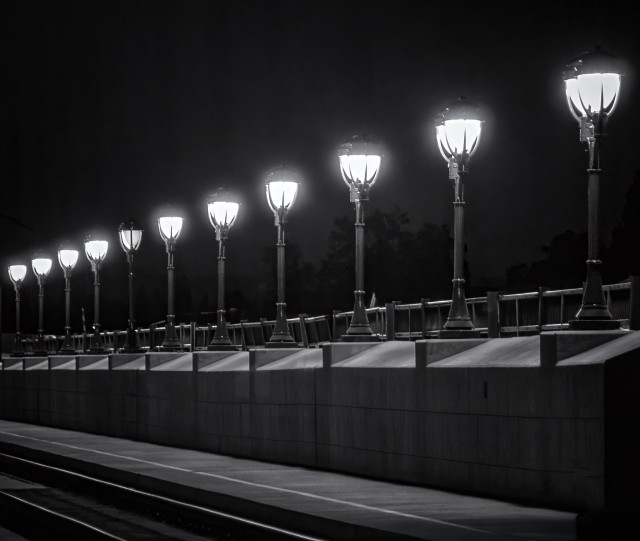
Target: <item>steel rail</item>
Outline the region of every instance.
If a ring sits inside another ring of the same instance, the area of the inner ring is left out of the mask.
[[[186,510],[193,511],[216,518],[226,520],[241,525],[247,526],[273,534],[277,534],[288,538],[306,541],[328,541],[327,539],[297,532],[293,530],[268,524],[264,522],[243,517],[229,513],[178,500],[109,481],[102,480],[91,476],[24,458],[2,452],[0,457],[26,464],[33,467],[45,469],[83,481],[92,483],[139,497],[157,501]],[[114,536],[113,539],[121,540]]]

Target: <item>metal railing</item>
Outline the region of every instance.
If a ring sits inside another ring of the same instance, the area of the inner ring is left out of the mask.
[[[492,337],[524,336],[552,330],[565,330],[580,307],[583,290],[579,288],[555,290],[540,287],[538,291],[519,293],[490,292],[484,297],[473,297],[466,300],[472,321],[483,336]],[[431,301],[424,299],[417,303],[388,303],[383,307],[368,308],[366,312],[373,332],[380,340],[411,340],[435,338],[445,322],[451,305],[451,300]],[[290,333],[300,347],[308,348],[339,340],[346,333],[353,315],[352,311],[335,311],[331,316],[323,315],[310,317],[305,314],[287,320]],[[633,277],[628,281],[603,286],[605,297],[613,318],[621,321],[622,328],[640,329],[640,278]],[[258,321],[226,324],[232,344],[243,350],[265,347],[274,329],[275,321],[263,318]],[[201,325],[191,322],[176,324],[177,335],[185,351],[206,350],[216,330],[215,324]],[[165,336],[165,321],[159,321],[138,330],[141,347],[148,351],[158,351]],[[101,333],[106,349],[114,353],[124,347],[126,337],[126,330],[114,330]],[[80,354],[91,347],[92,334],[72,334],[74,349]],[[49,352],[55,353],[61,348],[64,336],[47,335],[44,342]],[[24,351],[32,351],[36,336],[23,336]]]

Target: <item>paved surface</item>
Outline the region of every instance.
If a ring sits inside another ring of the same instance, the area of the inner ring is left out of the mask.
[[[115,438],[0,420],[0,451],[8,446],[19,446],[24,457],[39,455],[48,457],[50,463],[89,472],[100,466],[100,477],[134,485],[143,490],[163,492],[175,498],[234,511],[258,520],[271,519],[294,528],[308,526],[313,534],[335,539],[349,530],[351,536],[362,528],[373,528],[383,532],[381,538],[390,539],[403,535],[436,541],[527,540],[572,540],[576,538],[574,513],[527,506],[426,488],[372,480],[336,473],[262,462]]]

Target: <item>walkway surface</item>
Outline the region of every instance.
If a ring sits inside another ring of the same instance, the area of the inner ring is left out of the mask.
[[[23,458],[36,457],[54,465],[85,472],[95,471],[103,479],[124,483],[135,482],[135,488],[161,493],[204,506],[214,506],[257,520],[271,519],[296,529],[311,524],[313,535],[328,539],[345,538],[358,535],[359,528],[373,528],[380,532],[379,539],[392,539],[404,536],[435,541],[544,540],[576,540],[574,513],[528,506],[427,488],[360,478],[344,474],[269,463],[110,437],[0,420],[0,452],[17,446]]]

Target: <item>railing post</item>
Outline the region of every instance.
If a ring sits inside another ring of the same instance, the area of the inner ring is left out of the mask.
[[[155,324],[151,324],[149,327],[149,351],[154,351],[155,345]]]
[[[500,338],[500,321],[499,298],[499,292],[487,292],[487,303],[488,335],[489,338]]]
[[[546,301],[544,293],[550,289],[545,286],[540,286],[538,289],[538,333],[542,332],[543,326],[547,324],[547,320]]]
[[[337,321],[336,314],[340,313],[339,312],[338,310],[333,310],[332,315],[332,339],[338,336]]]
[[[421,339],[425,339],[427,335],[426,332],[426,306],[429,301],[429,298],[421,298],[420,300],[421,310],[420,308],[421,326]],[[439,321],[438,329],[441,327],[441,322]]]
[[[190,325],[190,349],[192,353],[195,351],[196,347],[196,322],[191,320]]]
[[[395,340],[395,303],[385,303],[386,325],[385,333],[387,341]]]
[[[631,330],[640,330],[640,276],[630,276],[630,295],[629,328]]]
[[[299,314],[299,318],[300,332],[302,343],[304,348],[309,348],[310,346],[306,326],[306,314],[302,313],[304,314]]]

